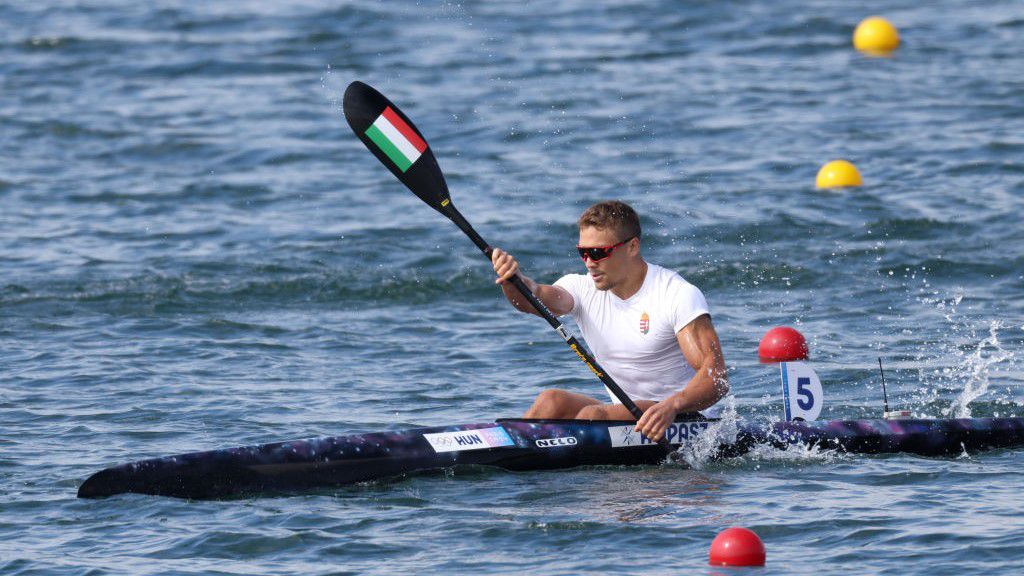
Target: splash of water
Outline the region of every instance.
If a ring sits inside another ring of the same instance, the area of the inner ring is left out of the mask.
[[[992,321],[989,326],[989,335],[975,346],[974,350],[968,355],[964,364],[958,371],[962,375],[964,386],[960,393],[945,413],[950,416],[961,418],[971,418],[970,403],[987,392],[990,382],[989,374],[993,366],[1013,358],[1013,354],[1002,347],[998,337],[998,332],[1002,325],[1001,321]]]
[[[684,462],[693,470],[704,470],[712,463],[722,464],[718,454],[722,445],[731,444],[737,441],[739,426],[746,421],[737,414],[735,397],[730,396],[724,400],[720,420],[711,424],[707,430],[690,443],[682,445],[674,455],[677,462]],[[749,466],[753,464],[755,469],[760,467],[762,462],[832,462],[841,455],[839,451],[814,445],[810,446],[801,444],[787,445],[781,448],[769,441],[753,445],[743,456],[732,458],[725,462],[725,466]],[[774,420],[765,416],[762,426],[770,430]]]
[[[676,451],[676,456],[687,463],[693,469],[700,470],[713,459],[722,444],[736,442],[738,427],[740,420],[736,410],[735,396],[728,396],[723,402],[723,407],[719,420],[710,424],[707,430],[696,438],[694,442],[684,444]]]
[[[742,462],[754,462],[754,469],[760,469],[762,463],[829,463],[837,461],[844,453],[840,450],[819,445],[793,444],[787,445],[784,449],[770,443],[755,444],[748,453],[742,457]]]
[[[932,354],[918,356],[917,360],[924,365],[938,362],[946,365],[935,369],[920,368],[919,372],[921,380],[925,382],[932,381],[931,385],[923,386],[914,392],[915,415],[923,417],[941,416],[946,417],[967,418],[972,416],[971,404],[985,395],[996,404],[1007,404],[1004,390],[990,389],[991,382],[996,372],[1006,370],[1008,361],[1011,366],[1015,357],[1013,352],[1005,349],[999,339],[999,332],[1005,327],[1001,321],[990,321],[987,325],[987,337],[979,326],[965,317],[960,308],[965,296],[962,290],[958,290],[950,297],[942,298],[935,292],[918,300],[932,307],[945,319],[946,329],[931,345]]]

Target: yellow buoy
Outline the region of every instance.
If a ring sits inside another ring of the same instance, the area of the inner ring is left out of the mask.
[[[863,20],[856,28],[853,35],[853,42],[856,49],[871,55],[886,55],[895,50],[899,45],[900,41],[897,29],[886,19],[877,16],[873,16]]]
[[[817,172],[816,183],[817,188],[826,188],[853,187],[862,185],[862,179],[860,174],[856,167],[851,163],[845,160],[832,160],[827,163]]]

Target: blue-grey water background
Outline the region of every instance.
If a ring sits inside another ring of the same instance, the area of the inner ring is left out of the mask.
[[[311,2],[293,2],[5,2],[0,5],[0,572],[6,574],[705,573],[708,543],[726,525],[750,526],[768,542],[768,574],[984,574],[1017,572],[1024,563],[1024,453],[1005,451],[943,459],[765,451],[739,460],[634,469],[605,468],[529,473],[465,470],[298,495],[205,502],[131,495],[96,501],[77,501],[76,486],[91,472],[124,461],[187,451],[294,438],[478,421],[520,414],[544,386],[602,393],[587,371],[540,319],[515,314],[502,300],[485,261],[460,232],[405,190],[353,137],[341,114],[340,97],[348,82],[361,78],[389,95],[426,132],[459,206],[487,240],[515,252],[529,274],[547,282],[582,268],[574,253],[576,216],[594,200],[618,197],[643,213],[646,255],[703,288],[723,342],[738,413],[748,419],[782,414],[775,368],[757,363],[756,344],[768,328],[787,323],[806,333],[830,403],[822,417],[870,417],[882,410],[875,358],[887,362],[891,402],[921,415],[1024,415],[1024,5],[1016,1],[878,2],[866,8],[847,2]],[[897,24],[904,43],[892,58],[865,58],[850,47],[853,26],[875,12]],[[814,190],[815,171],[833,158],[848,158],[862,170],[865,187],[843,191]]]

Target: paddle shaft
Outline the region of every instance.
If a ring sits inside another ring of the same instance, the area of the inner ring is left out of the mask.
[[[600,366],[596,360],[561,323],[524,283],[520,276],[512,276],[511,282],[518,290],[557,333],[564,339],[567,344],[626,408],[635,419],[639,420],[644,413],[619,386],[609,374]],[[493,249],[475,230],[471,225],[452,204],[448,204],[443,213],[457,225],[473,242],[489,260]],[[663,444],[668,442],[663,439]]]

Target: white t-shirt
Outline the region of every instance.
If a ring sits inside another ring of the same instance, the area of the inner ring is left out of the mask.
[[[650,263],[643,284],[636,294],[624,301],[608,290],[598,291],[590,274],[567,274],[554,283],[571,294],[574,302],[571,314],[579,327],[588,346],[600,364],[631,399],[660,401],[683,389],[695,373],[680,349],[676,334],[688,324],[703,314],[709,314],[708,305],[701,291],[673,271]],[[613,403],[620,402],[608,391]]]

